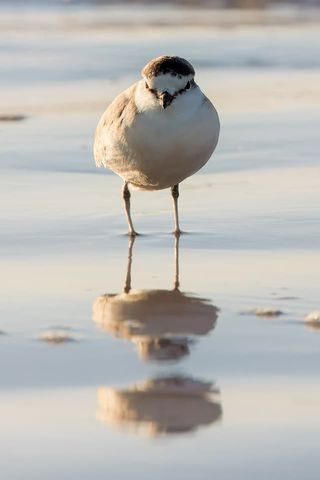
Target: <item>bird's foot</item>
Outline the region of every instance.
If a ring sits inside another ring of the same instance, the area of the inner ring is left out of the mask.
[[[134,237],[141,235],[134,230],[132,230],[128,232],[128,236],[131,238],[136,238]]]
[[[173,232],[173,233],[176,237],[180,237],[180,235],[187,233],[179,229],[175,229]]]

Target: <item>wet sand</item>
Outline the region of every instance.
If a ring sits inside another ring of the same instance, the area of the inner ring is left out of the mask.
[[[288,58],[288,65],[271,64],[265,48],[270,31],[245,29],[237,32],[213,31],[197,39],[193,29],[181,31],[175,41],[176,52],[192,50],[200,84],[217,105],[223,125],[219,148],[207,167],[181,185],[180,203],[182,228],[188,232],[175,244],[170,192],[132,192],[133,214],[137,230],[142,233],[130,247],[120,195],[121,181],[114,175],[94,168],[91,150],[93,130],[105,103],[131,80],[144,55],[164,50],[166,42],[148,32],[152,47],[132,59],[130,36],[122,42],[93,33],[83,51],[82,30],[72,29],[72,46],[62,50],[63,29],[47,35],[39,48],[39,30],[12,33],[6,44],[16,59],[22,57],[26,42],[29,49],[29,76],[21,77],[11,58],[7,78],[2,78],[3,96],[1,115],[27,115],[23,121],[0,123],[3,147],[0,153],[2,185],[0,195],[2,233],[0,243],[2,263],[0,339],[1,382],[0,403],[2,472],[6,479],[43,479],[164,478],[184,479],[285,478],[315,480],[318,476],[318,464],[320,388],[319,383],[320,329],[305,322],[306,315],[319,310],[320,223],[319,218],[319,65],[311,69],[306,62],[316,32],[294,27],[274,33],[281,41],[277,58]],[[237,41],[249,52],[253,37],[258,48],[252,55],[264,62],[264,67],[252,67],[244,57],[238,66]],[[212,60],[225,47],[227,65],[203,65],[203,46],[209,41]],[[117,71],[116,79],[100,66],[105,55]],[[38,80],[34,75],[31,58],[49,60],[40,67]],[[253,314],[255,309],[280,310],[279,316]],[[299,55],[291,54],[299,43]]]

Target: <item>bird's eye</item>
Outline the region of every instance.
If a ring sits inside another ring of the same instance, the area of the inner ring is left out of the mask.
[[[185,87],[185,90],[189,90],[191,88],[191,84],[190,81],[188,81]]]

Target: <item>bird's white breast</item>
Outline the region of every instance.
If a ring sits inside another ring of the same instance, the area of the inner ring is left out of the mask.
[[[169,107],[162,109],[156,99],[144,89],[144,84],[139,82],[135,94],[138,115],[130,127],[126,129],[125,139],[127,155],[121,162],[110,162],[110,168],[135,186],[144,189],[161,189],[170,187],[180,182],[200,169],[209,159],[217,143],[219,134],[219,121],[217,113],[210,101],[206,98],[198,87],[192,89],[177,96]]]

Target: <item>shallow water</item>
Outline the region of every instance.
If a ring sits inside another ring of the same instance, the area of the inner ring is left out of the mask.
[[[261,49],[256,54],[264,65],[263,71],[241,60],[248,55],[251,45],[270,34],[269,28],[206,32],[212,51],[212,63],[203,65],[205,38],[197,40],[194,28],[179,30],[181,52],[192,52],[200,80],[219,107],[223,133],[215,156],[202,172],[183,183],[180,198],[182,227],[188,232],[177,245],[172,234],[172,208],[169,192],[132,192],[133,214],[137,230],[142,233],[131,246],[125,234],[125,221],[120,198],[121,181],[112,174],[94,169],[91,151],[93,130],[104,104],[135,75],[147,56],[163,49],[166,42],[148,30],[139,30],[139,35],[150,35],[152,48],[140,52],[130,38],[110,40],[92,27],[85,43],[82,29],[73,26],[67,50],[59,26],[40,45],[41,25],[28,29],[28,21],[21,32],[12,31],[3,50],[14,52],[4,58],[14,66],[2,77],[4,113],[26,113],[27,120],[1,123],[1,237],[2,275],[0,313],[1,349],[0,418],[1,464],[3,477],[12,479],[151,478],[270,478],[318,479],[318,450],[320,431],[319,345],[320,329],[303,321],[306,314],[319,308],[320,223],[319,218],[319,69],[301,64],[293,53],[299,43],[301,58],[319,45],[312,41],[315,31],[278,28],[279,62]],[[39,340],[47,332],[63,332],[74,341],[56,344]],[[284,313],[276,318],[258,317],[249,312],[256,308],[275,308]],[[34,64],[41,63],[38,76],[17,61],[22,58],[34,58]],[[216,72],[221,44],[230,46],[226,61]],[[110,57],[117,74],[117,83],[110,74]]]

